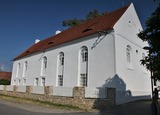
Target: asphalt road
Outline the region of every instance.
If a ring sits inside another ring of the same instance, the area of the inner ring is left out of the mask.
[[[2,101],[0,101],[0,114],[3,115],[151,115],[151,108],[150,106],[151,102],[149,101],[144,101],[136,102],[125,104],[119,106],[113,107],[115,108],[101,110],[94,112],[82,112],[72,111],[53,109],[49,109],[45,107],[32,105],[26,105],[18,103],[13,103]]]
[[[34,108],[34,105],[22,104],[18,103],[14,103],[6,101],[6,102],[3,100],[4,101],[0,100],[0,115],[96,115],[100,112],[83,112],[71,111],[56,109],[49,110],[52,108],[42,107],[41,105],[41,107],[37,105],[36,104]],[[28,108],[25,108],[26,107]]]

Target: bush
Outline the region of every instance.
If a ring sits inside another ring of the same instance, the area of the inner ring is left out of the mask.
[[[9,80],[1,79],[0,81],[0,85],[10,85],[10,81]]]

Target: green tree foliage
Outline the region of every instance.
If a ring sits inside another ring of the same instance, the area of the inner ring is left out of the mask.
[[[147,20],[146,23],[146,28],[145,30],[140,32],[138,35],[143,41],[146,41],[150,44],[148,45],[150,46],[143,48],[148,50],[148,54],[145,58],[141,60],[141,63],[146,66],[146,68],[154,73],[154,78],[158,80],[160,80],[160,4],[157,8],[151,15]]]
[[[10,81],[8,80],[1,79],[0,81],[0,85],[10,85]]]
[[[92,20],[93,19],[97,17],[105,14],[105,12],[101,13],[99,13],[99,11],[94,9],[94,10],[89,12],[86,16],[85,19],[79,19],[73,18],[75,19],[64,20],[62,23],[62,25],[68,27],[72,27],[80,24],[86,21]]]

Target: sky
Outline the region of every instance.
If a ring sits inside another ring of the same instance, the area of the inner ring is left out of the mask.
[[[63,21],[69,19],[77,18],[78,19],[83,19],[88,12],[94,10],[92,9],[96,9],[100,12],[110,12],[129,4],[132,3],[134,4],[136,10],[143,28],[145,29],[145,20],[150,16],[152,12],[154,12],[158,4],[156,3],[152,0],[0,0],[0,70],[3,71],[12,71],[12,69],[13,59],[16,57],[21,53],[35,43],[35,39],[39,39],[42,40],[50,36],[54,35],[56,30],[60,30],[62,31],[66,29],[66,27],[63,27],[62,24]]]

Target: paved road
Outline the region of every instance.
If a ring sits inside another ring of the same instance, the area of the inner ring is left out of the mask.
[[[46,107],[30,105],[17,103],[13,103],[2,101],[0,101],[0,114],[3,115],[151,115],[150,108],[150,103],[152,102],[148,101],[134,102],[135,103],[124,104],[111,109],[100,110],[95,112],[82,112],[72,111],[62,110],[47,108]]]
[[[4,105],[6,104],[0,104],[0,114],[3,115],[90,115],[86,113],[77,112],[73,113],[66,112],[68,113],[62,113],[64,112],[60,113],[45,113],[33,112],[22,109],[17,108],[12,106]]]
[[[96,115],[100,112],[84,112],[69,110],[55,109],[42,106],[38,105],[28,104],[20,103],[12,102],[4,100],[1,100],[0,98],[0,115]]]

